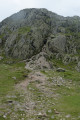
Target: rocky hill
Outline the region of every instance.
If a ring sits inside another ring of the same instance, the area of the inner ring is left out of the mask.
[[[70,62],[74,62],[79,64],[80,56],[80,17],[76,16],[72,17],[64,17],[56,14],[45,9],[38,9],[32,8],[34,9],[25,9],[7,18],[0,23],[0,51],[1,55],[3,53],[7,56],[9,56],[15,58],[25,59],[30,58],[35,55],[41,53],[39,52],[43,52],[47,53],[49,58],[55,58],[61,60],[65,64],[69,64]],[[80,66],[76,67],[76,68],[79,72],[79,69],[78,69]]]
[[[0,23],[0,120],[80,120],[80,63],[80,17],[76,16],[72,17],[63,17],[56,14],[45,9],[25,9],[7,18]]]

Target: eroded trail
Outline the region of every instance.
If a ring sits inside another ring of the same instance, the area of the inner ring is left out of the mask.
[[[19,103],[20,104],[20,108],[18,109],[23,109],[23,110],[25,114],[24,114],[26,119],[24,119],[24,120],[28,119],[26,120],[50,120],[54,119],[59,120],[63,118],[63,116],[66,116],[64,112],[60,112],[57,108],[56,106],[59,104],[59,99],[62,97],[63,91],[61,91],[62,87],[65,87],[71,89],[69,88],[73,86],[72,85],[70,81],[65,81],[62,77],[54,75],[53,76],[52,78],[49,72],[50,71],[46,71],[46,74],[41,73],[43,72],[38,71],[34,71],[32,72],[31,72],[25,80],[18,84],[17,84],[16,88],[24,99],[23,98],[23,102]],[[70,118],[67,119],[71,119],[70,116],[71,115],[66,115]],[[61,92],[61,93],[59,92],[60,90]],[[64,94],[66,94],[65,91]],[[66,118],[64,119],[66,120]]]
[[[29,74],[25,80],[19,83],[15,86],[15,91],[7,96],[7,104],[2,105],[2,107],[7,108],[5,114],[4,112],[4,117],[9,115],[10,120],[54,120],[52,119],[57,120],[72,120],[70,114],[66,114],[64,111],[60,111],[59,107],[60,107],[61,104],[60,101],[65,95],[70,96],[70,94],[69,90],[75,88],[75,84],[73,84],[70,80],[68,81],[62,78],[61,76],[57,75],[56,74],[56,73],[52,71],[48,71],[42,72],[38,70],[39,71],[33,71],[30,73]],[[73,119],[76,120],[76,118]]]
[[[28,84],[32,82],[39,82],[43,84],[45,84],[45,82],[48,78],[43,74],[39,71],[33,71],[35,72],[31,72],[25,80],[20,83],[16,85],[16,89],[17,88],[19,87],[24,89],[27,88]]]
[[[44,117],[45,115],[45,119],[48,120],[46,113],[46,109],[45,106],[47,107],[46,103],[45,102],[45,96],[42,92],[43,88],[45,89],[45,87],[48,77],[45,77],[47,76],[43,74],[39,71],[33,71],[35,72],[31,72],[25,80],[20,83],[16,85],[16,89],[21,95],[21,97],[22,95],[24,99],[22,100],[25,102],[19,103],[20,105],[20,109],[24,108],[22,109],[26,112],[25,115],[27,119],[28,120],[33,117],[33,119],[31,120],[35,120],[39,118],[36,118],[40,116]],[[43,98],[43,102],[42,100]],[[43,110],[40,110],[41,109]]]

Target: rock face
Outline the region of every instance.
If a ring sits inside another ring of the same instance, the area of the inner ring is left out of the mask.
[[[33,8],[35,9],[25,9],[7,18],[0,23],[0,51],[3,51],[7,57],[8,56],[9,56],[17,58],[24,59],[30,58],[35,55],[41,53],[39,52],[44,52],[49,55],[49,57],[55,56],[58,59],[62,59],[63,63],[67,64],[72,61],[73,58],[72,57],[78,56],[78,59],[80,59],[80,17],[76,16],[72,17],[65,17],[67,18],[58,15],[45,9],[37,9]],[[37,60],[45,59],[46,58],[41,58]]]
[[[65,52],[66,43],[66,39],[65,35],[59,35],[54,38],[51,38],[51,39],[47,41],[48,47],[48,48],[52,53],[59,52],[57,53],[61,52]]]

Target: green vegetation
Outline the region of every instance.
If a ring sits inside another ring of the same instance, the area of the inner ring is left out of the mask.
[[[59,97],[56,102],[57,102],[56,105],[56,109],[61,113],[63,113],[63,115],[62,115],[64,119],[69,120],[71,120],[73,117],[75,120],[79,120],[80,118],[78,117],[80,113],[80,88],[79,83],[80,85],[80,73],[75,70],[74,69],[74,68],[76,64],[77,63],[71,63],[68,65],[64,65],[61,60],[57,60],[53,59],[52,61],[54,66],[56,67],[60,67],[66,70],[64,71],[66,72],[58,72],[54,70],[55,71],[50,70],[46,71],[44,70],[40,71],[47,76],[48,77],[49,77],[48,81],[51,82],[49,83],[53,85],[48,86],[46,86],[52,90],[50,91],[54,91],[54,93],[59,95]],[[61,85],[57,85],[57,81],[56,83],[56,85],[52,82],[58,78],[59,80],[59,77],[65,81],[63,85],[61,82]],[[58,116],[55,118],[59,119]],[[54,90],[55,88],[55,92]],[[51,100],[50,98],[49,100]],[[52,101],[54,101],[53,99]],[[66,115],[66,119],[65,117]]]
[[[21,34],[27,33],[31,31],[31,28],[29,27],[23,27],[19,28],[18,32]]]
[[[61,100],[60,99],[60,104],[57,106],[59,107],[61,111],[63,111],[68,114],[75,115],[75,116],[79,115],[80,111],[80,93],[79,95],[67,96],[63,96]],[[66,109],[65,110],[65,108],[66,108]]]
[[[0,38],[3,38],[4,36],[4,34],[2,34],[1,33]]]
[[[30,82],[25,90],[27,91],[20,90],[16,90],[14,89],[15,85],[25,79],[25,75],[27,78],[27,76],[30,71],[24,69],[25,63],[14,60],[8,58],[0,62],[0,102],[3,104],[8,104],[8,101],[15,101],[19,103],[24,106],[25,102],[29,104],[32,103],[37,105],[33,107],[33,111],[36,111],[36,115],[30,114],[28,117],[24,110],[23,108],[22,111],[18,109],[16,112],[14,112],[15,108],[15,104],[12,103],[10,107],[12,108],[7,107],[12,110],[11,111],[17,115],[17,118],[21,120],[23,116],[21,116],[23,113],[24,117],[24,120],[32,118],[32,119],[39,120],[43,119],[54,120],[59,120],[64,118],[66,120],[71,120],[73,117],[75,120],[79,120],[80,108],[80,89],[79,85],[80,79],[80,75],[79,73],[68,68],[69,67],[62,64],[61,61],[56,61],[53,63],[57,66],[55,67],[59,66],[66,69],[66,71],[64,72],[59,72],[51,70],[42,70],[41,73],[42,73],[48,77],[48,81],[47,79],[43,85],[42,82],[38,81],[30,81]],[[59,80],[59,78],[61,78],[65,81],[63,84],[59,85],[54,83],[55,80]],[[7,120],[10,120],[12,115],[12,113],[11,113],[7,115]],[[9,96],[13,96],[15,95],[17,97],[6,98],[7,94]],[[1,111],[5,112],[7,111],[3,109],[5,108],[0,108]],[[0,119],[3,120],[4,120],[2,116],[4,115],[2,113]],[[12,61],[12,63],[7,63],[7,61]],[[57,111],[57,115],[55,111],[55,109]],[[39,115],[40,112],[43,115]],[[30,102],[26,100],[29,99],[30,101]],[[28,95],[28,96],[25,95],[29,94]],[[14,61],[16,62],[13,62]],[[26,92],[28,93],[25,93]],[[30,98],[27,98],[28,97]]]
[[[10,120],[80,120],[80,73],[78,73],[75,69],[76,65],[77,67],[79,66],[80,56],[80,18],[76,16],[74,17],[67,17],[65,18],[44,9],[33,9],[27,10],[25,9],[19,13],[15,14],[11,17],[7,19],[6,19],[1,23],[0,32],[0,55],[2,51],[5,54],[1,55],[0,56],[1,58],[0,63],[0,120],[5,120],[3,119]],[[35,55],[40,52],[44,52],[49,53],[49,57],[52,57],[47,61],[52,62],[53,66],[54,69],[49,70],[45,68],[46,69],[41,71],[39,70],[34,70],[29,74],[30,71],[25,69],[25,63],[26,58],[30,58],[32,56],[34,56],[34,57],[30,59],[33,61],[29,61],[29,63],[34,65],[35,59],[39,62],[40,60],[40,65],[43,59],[43,63],[45,62],[43,56],[47,59],[47,55],[45,54],[39,56],[35,56],[34,55]],[[15,56],[20,59],[14,59]],[[6,59],[5,55],[6,53],[7,57]],[[63,71],[59,71],[60,68]],[[25,59],[24,61],[20,61],[24,59]],[[10,58],[10,56],[12,57],[14,58]],[[37,12],[37,17],[36,15]],[[66,65],[63,64],[68,64]]]
[[[79,93],[80,89],[79,83],[80,81],[80,73],[71,71],[62,72],[48,71],[40,71],[49,77],[50,79],[47,80],[53,85],[48,86],[46,86],[52,90],[50,91],[54,91],[56,95],[57,93],[59,96],[59,98],[55,101],[57,102],[56,105],[56,109],[61,113],[63,113],[63,118],[65,118],[65,116],[70,115],[70,117],[65,119],[67,120],[71,120],[73,118],[76,120],[78,120],[78,117],[80,113],[80,91]],[[56,80],[57,76],[58,77],[60,76],[67,81],[64,82],[66,82],[65,86],[64,84],[61,84],[59,87],[56,83],[56,87],[54,84],[52,84],[54,80],[53,81],[54,76]],[[51,101],[51,98],[49,98],[50,101],[52,102],[56,102],[53,100]],[[60,119],[58,117],[58,116],[56,118]],[[53,108],[54,110],[54,107]]]
[[[10,29],[7,27],[5,29],[9,35],[10,34],[12,33]]]
[[[7,106],[9,103],[8,101],[13,101],[11,102],[15,101],[19,102],[23,103],[22,102],[24,98],[23,99],[20,95],[20,91],[16,91],[18,90],[15,91],[15,88],[16,84],[21,82],[21,81],[25,79],[30,71],[25,69],[24,66],[25,68],[25,64],[24,62],[20,62],[17,60],[13,60],[5,57],[5,59],[1,60],[0,63],[0,112],[1,110],[0,115],[0,120],[4,120],[5,119],[4,114],[5,113],[7,113],[7,110],[10,109],[10,111],[14,112],[14,108],[15,108],[14,104],[12,103],[11,106]],[[8,116],[7,114],[7,120],[11,120],[10,116],[11,112]],[[4,106],[4,104],[7,105],[5,107],[7,108],[1,107],[3,103]],[[19,114],[17,110],[16,114],[19,115],[20,113],[19,111]],[[9,97],[9,98],[7,97],[8,95]],[[22,111],[21,112],[22,114]]]
[[[0,96],[6,95],[7,93],[14,89],[15,84],[20,82],[20,81],[25,79],[25,75],[26,77],[30,71],[25,69],[24,66],[25,68],[25,63],[23,62],[19,62],[19,60],[17,59],[15,59],[3,57],[2,61],[1,59],[0,62]]]

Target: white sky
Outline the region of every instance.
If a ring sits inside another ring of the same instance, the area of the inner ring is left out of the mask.
[[[18,12],[20,10],[27,8],[45,8],[56,13],[60,15],[67,16],[72,16],[76,15],[80,16],[80,0],[0,0],[0,20],[1,22],[4,18],[8,17],[14,13]]]

